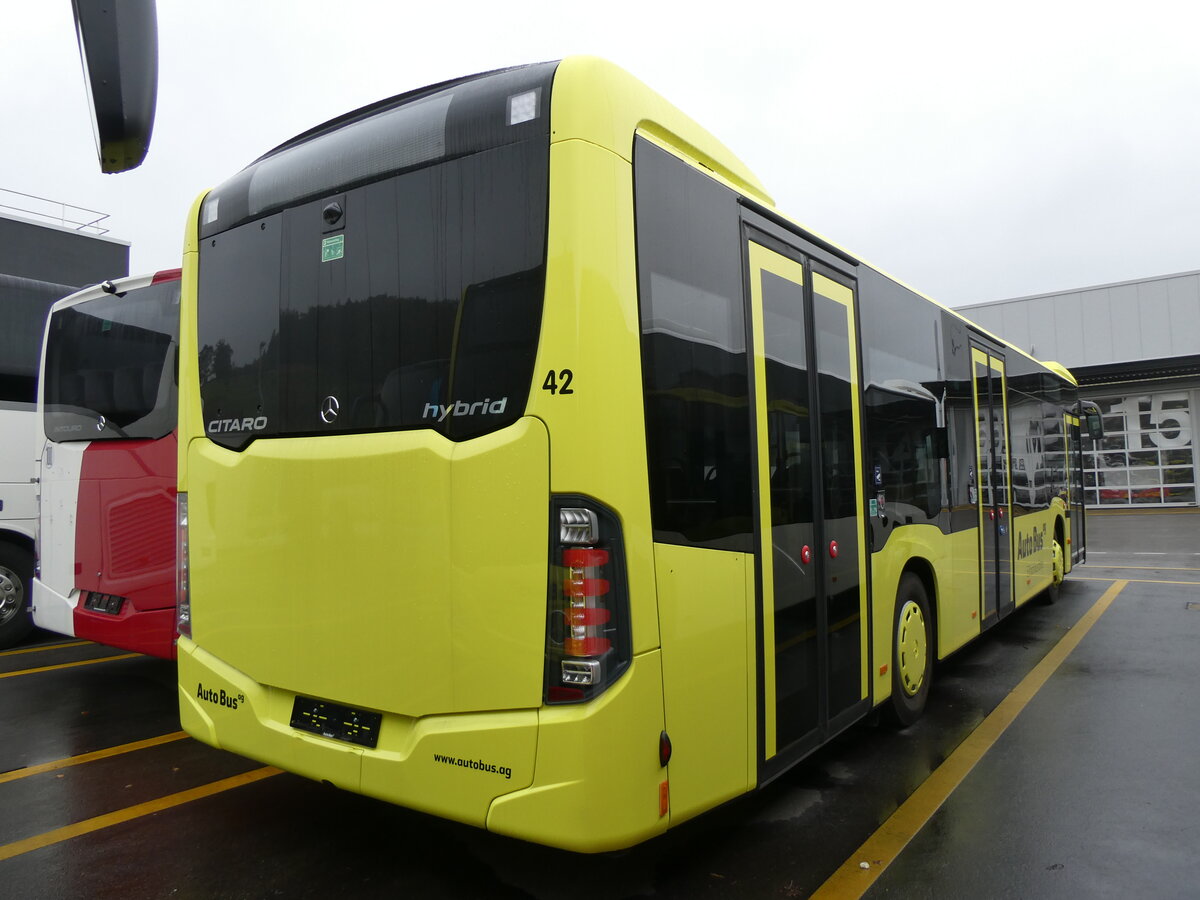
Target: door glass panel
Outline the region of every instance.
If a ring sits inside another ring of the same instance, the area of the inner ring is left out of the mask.
[[[994,508],[991,482],[993,452],[992,437],[993,433],[991,409],[990,381],[986,356],[974,351],[975,394],[977,418],[977,445],[978,501],[980,521],[980,560],[983,619],[996,613],[994,586],[996,572]]]
[[[768,457],[774,597],[777,742],[781,748],[811,732],[818,725],[819,697],[816,588],[813,554],[813,482],[809,384],[803,285],[764,270],[761,274],[764,333]]]
[[[813,271],[803,262],[751,241],[749,255],[754,340],[760,532],[762,536],[761,579],[763,603],[763,759],[770,760],[781,751],[801,752],[807,745],[816,746],[832,719],[867,697],[863,535],[863,477],[860,466],[862,444],[853,288]]]
[[[992,418],[993,428],[993,473],[992,478],[996,507],[996,530],[997,604],[1002,617],[1013,605],[1011,582],[1012,561],[1011,542],[1011,465],[1009,456],[1008,435],[1007,387],[1003,360],[992,356],[989,360],[991,372]]]
[[[972,351],[974,361],[978,465],[980,476],[979,508],[980,528],[980,561],[982,600],[982,614],[984,621],[994,614],[1005,615],[1013,606],[1011,591],[1011,528],[1010,461],[1008,456],[1006,390],[1003,360],[975,347]]]
[[[854,394],[855,382],[850,351],[849,307],[819,292],[821,278],[814,283],[813,311],[818,378],[821,448],[820,455],[824,529],[821,546],[827,616],[825,626],[828,638],[829,714],[832,718],[861,698],[862,622],[860,598],[858,511],[861,502],[856,473]]]

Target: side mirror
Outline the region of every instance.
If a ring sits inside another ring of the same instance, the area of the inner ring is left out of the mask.
[[[156,109],[158,66],[156,0],[72,0],[81,59],[93,115],[100,168],[103,173],[119,173],[136,167],[143,162],[149,147]]]
[[[1099,412],[1088,412],[1085,416],[1087,431],[1090,437],[1095,441],[1097,441],[1104,437],[1102,418]]]

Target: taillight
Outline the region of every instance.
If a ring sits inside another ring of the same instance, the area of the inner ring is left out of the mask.
[[[182,268],[172,268],[174,269],[161,270],[153,275],[151,284],[154,285],[170,281],[177,281],[181,279]]]
[[[176,593],[177,623],[176,628],[178,635],[191,638],[191,621],[189,583],[188,516],[188,501],[186,492],[178,492],[177,497],[177,589]]]
[[[552,504],[551,564],[547,632],[546,703],[582,702],[591,699],[616,680],[629,664],[631,653],[627,584],[619,523],[614,514],[588,498],[559,497]]]

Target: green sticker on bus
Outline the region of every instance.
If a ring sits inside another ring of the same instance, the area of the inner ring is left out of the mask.
[[[344,234],[338,234],[323,239],[321,247],[321,259],[322,263],[339,259],[344,256],[344,248],[345,238]]]

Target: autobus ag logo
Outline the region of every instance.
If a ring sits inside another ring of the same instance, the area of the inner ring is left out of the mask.
[[[260,431],[266,429],[268,422],[268,417],[264,416],[248,417],[240,419],[213,419],[207,425],[207,431],[214,434],[221,433],[255,431]]]
[[[197,698],[207,702],[234,710],[238,709],[238,704],[246,701],[243,692],[235,696],[222,689],[217,690],[205,688],[202,683],[198,683],[197,692]]]
[[[1035,528],[1032,533],[1026,535],[1018,534],[1018,560],[1025,559],[1044,549],[1046,545],[1046,539],[1048,526],[1044,525],[1039,529]]]

